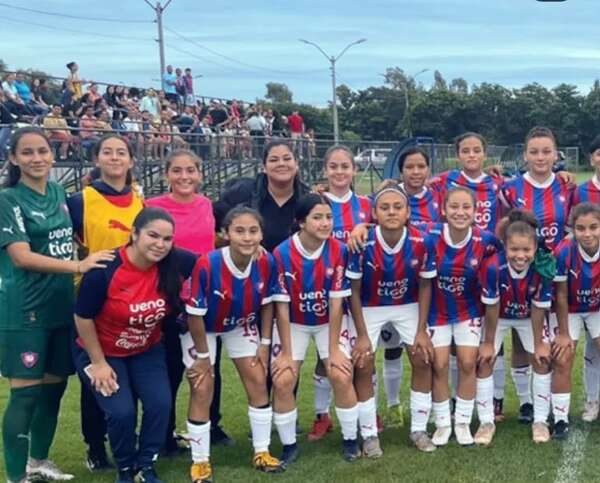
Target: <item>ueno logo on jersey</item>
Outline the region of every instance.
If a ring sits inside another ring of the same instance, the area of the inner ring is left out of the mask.
[[[466,277],[462,276],[449,276],[439,275],[437,281],[438,286],[441,290],[455,294],[460,295],[464,293],[465,289]]]
[[[522,304],[512,301],[508,301],[505,307],[504,311],[506,314],[510,314],[510,318],[526,318],[529,314],[529,308],[528,304]]]
[[[482,228],[486,228],[492,220],[492,202],[488,200],[478,200],[476,203],[476,210],[474,219],[476,224],[477,225]]]
[[[301,313],[313,313],[317,316],[323,316],[327,314],[328,302],[324,290],[317,290],[319,291],[301,292],[298,294],[301,301],[298,305]]]
[[[401,299],[406,293],[408,289],[408,279],[404,277],[404,279],[392,281],[384,281],[380,280],[378,281],[377,292],[378,296],[383,297],[387,297],[391,298],[395,300]]]
[[[48,245],[48,249],[51,256],[55,258],[59,258],[69,260],[72,258],[73,250],[73,243],[72,238],[73,230],[71,226],[67,228],[60,228],[50,231],[48,235],[50,242]]]
[[[162,297],[157,299],[138,303],[129,304],[130,317],[129,318],[129,326],[143,325],[145,328],[149,329],[153,328],[157,323],[165,317],[166,313],[166,302]]]
[[[559,232],[558,223],[554,222],[547,226],[544,226],[538,229],[538,235],[549,241],[553,241],[557,237]]]
[[[332,235],[333,238],[337,240],[345,241],[349,238],[350,234],[350,230],[339,229],[337,230],[333,230]]]
[[[578,289],[576,292],[576,299],[578,304],[586,306],[590,308],[597,308],[600,304],[600,287],[594,287],[590,289]]]

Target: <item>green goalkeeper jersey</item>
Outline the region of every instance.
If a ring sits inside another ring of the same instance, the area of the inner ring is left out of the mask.
[[[0,330],[7,330],[29,328],[55,328],[70,325],[73,320],[73,303],[74,295],[73,276],[69,274],[45,273],[18,268],[13,263],[7,252],[7,247],[13,243],[20,242],[28,243],[32,252],[58,259],[69,260],[73,259],[73,229],[67,206],[64,189],[58,183],[48,182],[44,196],[21,183],[0,191]]]

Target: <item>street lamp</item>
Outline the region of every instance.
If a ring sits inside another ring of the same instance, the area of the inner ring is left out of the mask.
[[[429,68],[424,68],[412,76],[407,76],[407,81],[404,86],[405,90],[405,110],[407,118],[407,133],[409,138],[411,138],[413,133],[412,132],[412,124],[410,107],[409,94],[409,80],[415,80],[417,76],[429,71]]]
[[[330,63],[332,82],[332,115],[333,119],[334,141],[337,145],[339,141],[339,128],[337,108],[336,78],[335,67],[336,63],[344,54],[348,49],[355,45],[365,42],[367,38],[362,38],[347,45],[337,56],[329,55],[316,43],[303,39],[297,39],[306,44],[313,46],[321,52]]]

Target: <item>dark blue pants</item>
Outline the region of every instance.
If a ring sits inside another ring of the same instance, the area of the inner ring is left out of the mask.
[[[151,466],[163,444],[169,420],[171,405],[171,393],[165,359],[165,351],[161,343],[140,354],[127,357],[106,357],[107,361],[117,375],[117,381],[120,387],[116,393],[107,398],[94,390],[95,397],[106,418],[110,444],[115,461],[119,469],[130,468],[142,468]],[[91,387],[89,379],[82,370],[91,362],[87,353],[77,346],[74,350],[75,364],[78,372],[87,385]],[[136,445],[136,403],[133,393],[142,403],[142,419],[138,445]]]

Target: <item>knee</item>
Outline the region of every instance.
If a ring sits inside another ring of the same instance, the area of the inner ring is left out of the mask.
[[[476,369],[476,362],[475,358],[459,358],[457,361],[457,365],[458,369],[461,374],[469,375],[474,373]]]
[[[123,427],[135,427],[137,413],[133,404],[119,404],[108,408],[103,408],[104,411],[109,422],[117,425]]]
[[[432,368],[430,364],[427,364],[423,358],[421,354],[415,354],[412,359],[411,362],[413,372],[416,374],[422,375],[431,373]],[[447,372],[447,365],[446,370]]]
[[[433,372],[436,377],[448,377],[449,366],[449,362],[448,358],[441,358],[435,357],[433,364]]]
[[[330,382],[335,389],[340,390],[346,390],[352,386],[352,376],[343,372],[336,368],[332,368],[329,375]]]
[[[280,375],[275,380],[274,378],[272,384],[275,395],[279,397],[284,397],[293,394],[296,382],[296,378],[290,371],[286,371],[286,372]]]

